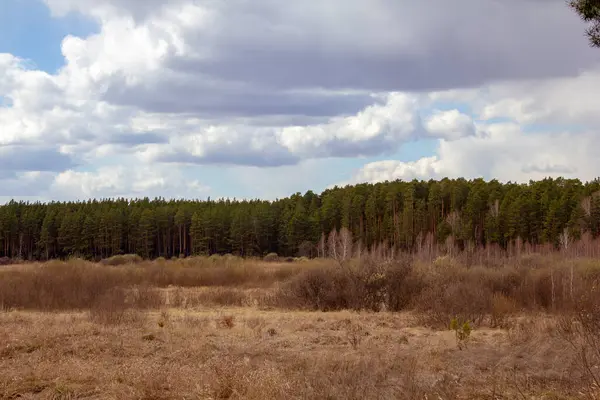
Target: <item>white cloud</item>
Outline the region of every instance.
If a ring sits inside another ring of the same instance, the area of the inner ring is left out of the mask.
[[[181,197],[194,198],[206,195],[211,189],[194,179],[190,180],[183,176],[179,170],[171,168],[140,166],[107,166],[98,168],[95,172],[78,172],[70,170],[59,173],[55,178],[48,191],[51,196],[62,198],[71,198],[84,199],[108,196],[113,197],[152,197],[161,195],[168,198],[177,198]]]
[[[456,110],[450,110],[448,111],[437,111],[428,118],[425,124],[427,130],[431,136],[442,138],[449,140],[457,139],[466,136],[473,135],[475,132],[475,126],[471,117]]]
[[[418,116],[418,105],[416,97],[399,93],[390,93],[387,97],[385,103],[368,106],[357,114],[353,116],[332,119],[329,123],[320,125],[287,127],[277,132],[278,141],[292,152],[308,158],[316,156],[332,156],[349,155],[356,156],[380,154],[399,145],[417,135],[421,128],[421,122]]]
[[[539,79],[487,85],[480,88],[467,90],[454,90],[443,92],[435,92],[430,95],[430,101],[451,101],[468,102],[475,113],[483,120],[498,118],[509,118],[521,124],[531,124],[538,123],[571,125],[575,124],[599,128],[600,124],[600,115],[597,111],[597,93],[600,86],[600,58],[598,58],[596,65],[567,77],[562,77],[550,79]]]
[[[531,179],[542,179],[548,177],[569,177],[590,180],[597,178],[600,164],[596,149],[600,148],[600,138],[595,132],[579,133],[523,133],[519,125],[512,123],[498,123],[478,126],[477,135],[450,141],[441,138],[435,155],[422,158],[414,162],[404,162],[397,160],[386,160],[367,164],[356,173],[351,180],[352,183],[367,181],[372,182],[399,179],[406,180],[451,177],[498,179],[504,181],[526,182]]]
[[[398,179],[409,181],[413,179],[420,179],[435,178],[440,176],[440,162],[436,156],[422,158],[413,162],[407,162],[387,160],[369,163],[362,167],[356,174],[351,181],[342,183],[339,185],[351,184],[365,182],[377,182],[392,181]]]
[[[600,127],[596,97],[600,82],[599,54],[588,48],[581,22],[562,2],[550,2],[541,9],[536,1],[463,0],[422,2],[390,0],[309,1],[292,3],[275,0],[171,0],[45,0],[55,16],[75,12],[96,18],[100,31],[85,38],[68,36],[61,42],[65,65],[55,75],[31,68],[28,62],[7,54],[0,54],[0,142],[0,186],[17,176],[43,170],[46,178],[56,175],[47,196],[91,196],[166,193],[170,196],[195,193],[177,164],[197,165],[210,164],[276,168],[247,170],[269,183],[269,176],[286,176],[288,170],[334,157],[353,158],[392,155],[406,142],[426,138],[440,139],[437,153],[409,163],[396,160],[368,163],[355,177],[358,181],[397,177],[484,176],[516,180],[555,174],[589,177],[598,165],[592,150],[598,144],[592,132]],[[530,124],[561,124],[562,133],[530,130]],[[508,124],[484,124],[497,118],[513,120]],[[118,166],[121,160],[139,163],[128,167]]]

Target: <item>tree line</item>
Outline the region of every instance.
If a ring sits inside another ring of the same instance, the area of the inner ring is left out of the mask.
[[[433,245],[444,245],[450,242],[460,249],[494,245],[505,248],[516,241],[533,244],[550,244],[558,247],[567,235],[573,241],[586,233],[595,238],[600,235],[600,179],[584,183],[577,179],[549,178],[524,184],[482,180],[449,179],[422,181],[397,181],[332,188],[317,194],[310,191],[274,201],[222,199],[216,200],[116,199],[108,199],[71,202],[10,202],[0,207],[0,257],[40,260],[76,256],[91,259],[99,259],[121,254],[137,254],[146,258],[223,254],[229,253],[244,256],[263,256],[269,252],[285,256],[317,256],[330,233],[343,229],[365,249],[383,245],[399,250],[414,251],[426,243]]]

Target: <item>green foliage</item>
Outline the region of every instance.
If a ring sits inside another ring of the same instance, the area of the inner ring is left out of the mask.
[[[569,3],[570,7],[574,9],[583,20],[591,24],[591,26],[587,29],[586,33],[592,47],[600,47],[600,0],[570,0]]]
[[[450,325],[450,330],[453,330],[455,333],[455,335],[459,349],[466,348],[467,342],[469,340],[472,330],[470,323],[467,321],[462,322],[457,316],[451,320]]]
[[[144,258],[188,257],[194,255],[232,254],[237,256],[254,257],[276,252],[281,258],[322,256],[326,253],[320,240],[332,231],[347,228],[356,242],[360,241],[362,249],[372,249],[383,244],[405,252],[422,248],[425,241],[442,245],[449,243],[460,250],[470,246],[497,246],[506,249],[519,240],[534,245],[547,243],[559,247],[565,230],[574,240],[587,231],[592,238],[600,237],[600,180],[583,184],[578,180],[558,178],[520,184],[481,180],[397,181],[331,188],[318,195],[310,191],[274,201],[246,200],[218,200],[194,201],[155,199],[113,199],[45,204],[13,201],[0,206],[0,256],[13,259],[42,260],[75,256],[96,260],[124,254],[136,254]]]

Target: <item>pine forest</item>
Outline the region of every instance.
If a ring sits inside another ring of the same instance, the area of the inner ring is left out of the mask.
[[[520,246],[535,246],[554,249],[585,240],[591,243],[600,235],[600,179],[584,183],[578,179],[547,179],[521,184],[481,180],[450,179],[423,181],[398,181],[340,187],[325,190],[319,195],[310,191],[274,201],[222,199],[218,200],[110,199],[69,202],[34,203],[12,201],[0,207],[0,257],[28,260],[80,257],[95,260],[121,254],[137,254],[145,258],[222,254],[232,254],[247,257],[276,253],[282,256],[320,257],[331,234],[343,230],[351,235],[353,243],[370,250],[379,246],[400,251],[462,251],[470,249],[493,249],[501,251]]]

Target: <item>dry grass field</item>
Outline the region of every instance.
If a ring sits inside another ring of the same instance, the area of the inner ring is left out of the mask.
[[[600,261],[527,256],[493,265],[464,267],[456,259],[439,259],[432,263],[404,259],[395,261],[359,260],[342,266],[327,260],[286,263],[268,263],[230,258],[121,263],[90,264],[79,260],[4,267],[0,271],[0,399],[456,399],[582,399],[598,397],[600,322],[596,282],[600,274]],[[462,341],[449,326],[453,318],[469,322],[470,334]]]

